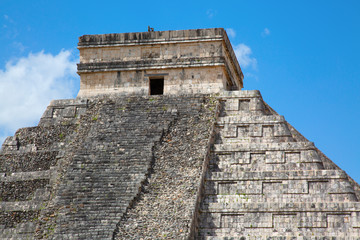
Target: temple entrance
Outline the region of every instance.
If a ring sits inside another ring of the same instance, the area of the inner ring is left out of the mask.
[[[150,95],[161,95],[163,94],[164,86],[164,78],[157,78],[155,79],[150,79]]]

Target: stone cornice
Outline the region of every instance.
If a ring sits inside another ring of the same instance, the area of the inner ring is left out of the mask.
[[[223,66],[228,67],[224,57],[207,57],[205,58],[187,58],[165,59],[154,59],[134,61],[117,61],[109,62],[87,63],[82,63],[78,64],[78,73],[97,72],[117,71],[138,70],[155,69],[178,68],[200,67],[213,66]]]
[[[166,31],[144,32],[120,33],[111,34],[89,35],[84,35],[79,38],[78,48],[101,47],[112,46],[135,45],[170,43],[182,42],[205,41],[211,41],[222,40],[224,36],[225,30],[222,28],[214,28],[210,29],[198,29],[188,30]]]

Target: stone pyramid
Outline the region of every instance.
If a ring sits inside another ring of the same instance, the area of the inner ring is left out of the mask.
[[[259,91],[242,91],[243,75],[224,28],[191,30],[95,35],[84,35],[79,40],[81,88],[77,99],[52,100],[36,127],[18,129],[14,136],[6,138],[0,152],[0,239],[162,239],[285,240],[289,239],[316,240],[360,240],[360,186],[263,101]]]

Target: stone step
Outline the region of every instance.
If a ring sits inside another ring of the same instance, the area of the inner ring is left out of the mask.
[[[35,211],[40,210],[45,206],[45,202],[41,202],[36,199],[31,199],[33,200],[25,201],[5,202],[0,202],[0,212],[4,212],[21,211]]]
[[[0,229],[0,239],[5,240],[16,240],[20,239],[29,240],[34,239],[33,234],[35,233],[36,225],[34,222],[26,222],[28,223],[23,223],[17,224],[15,228],[7,228],[1,229],[1,226]]]
[[[309,150],[296,150],[280,151],[276,150],[246,151],[225,151],[215,152],[216,154],[210,159],[210,164],[218,163],[225,164],[238,164],[242,165],[247,164],[274,164],[297,163],[311,163],[322,162],[318,154],[313,148]]]
[[[227,172],[234,173],[232,172],[253,171],[276,171],[299,170],[320,170],[324,169],[324,166],[322,162],[306,163],[300,163],[292,162],[288,163],[270,164],[263,164],[262,162],[258,162],[250,164],[241,164],[225,162],[214,162],[216,163],[211,163],[209,166],[210,171],[217,172]]]
[[[51,126],[41,126],[22,128],[18,129],[12,139],[17,141],[17,150],[21,152],[34,152],[38,150],[58,150],[63,145],[66,138],[73,133],[76,128],[76,125],[69,122],[65,122],[61,124],[60,123],[55,126],[49,125]]]
[[[251,114],[255,113],[256,112],[260,112],[263,114],[270,114],[270,113],[269,109],[267,109],[265,104],[264,103],[260,94],[261,93],[251,92],[247,92],[245,93],[236,93],[235,95],[229,94],[231,95],[227,95],[219,96],[218,98],[222,104],[221,105],[223,106],[223,110],[226,114],[230,114],[234,113],[239,114],[239,113],[244,114],[251,112]]]
[[[75,99],[71,99],[55,100],[51,101],[51,102],[43,114],[40,120],[39,125],[42,126],[48,126],[53,125],[57,123],[62,120],[71,121],[72,121],[79,118],[79,117],[85,113],[88,106],[88,100],[83,98],[79,99]]]
[[[295,141],[291,137],[292,136],[288,127],[286,123],[284,122],[259,123],[244,123],[226,123],[222,125],[219,125],[220,129],[217,138],[220,139],[230,141],[241,141],[247,139],[249,142],[249,139],[256,139],[264,141],[266,140],[269,141],[269,139],[276,140],[280,137],[289,137],[281,142],[290,141]]]
[[[312,179],[308,180],[237,180],[205,181],[205,194],[219,195],[238,194],[253,194],[278,195],[279,197],[285,194],[319,194],[323,193],[332,194],[344,194],[348,193],[355,194],[353,187],[347,179]]]
[[[345,172],[341,170],[305,170],[303,171],[279,171],[275,172],[269,171],[257,171],[231,172],[207,172],[206,177],[206,181],[248,181],[271,180],[319,180],[342,179],[347,179],[347,176]]]
[[[40,179],[50,179],[51,172],[54,170],[43,170],[45,171],[41,171],[23,172],[14,172],[9,174],[7,173],[0,173],[0,182],[11,182],[24,181]]]
[[[240,234],[242,229],[248,231],[263,229],[268,229],[282,227],[286,227],[290,229],[313,228],[344,228],[344,230],[352,229],[355,231],[360,230],[358,222],[359,219],[358,212],[312,212],[279,212],[246,212],[242,213],[228,212],[219,212],[208,214],[202,214],[200,218],[203,224],[201,228],[210,228],[221,231],[238,228]]]
[[[208,205],[206,204],[213,203],[261,203],[274,202],[283,203],[304,202],[308,203],[319,202],[359,202],[355,195],[351,193],[335,194],[322,193],[310,194],[283,194],[279,196],[278,194],[274,195],[270,194],[242,194],[240,193],[235,195],[231,194],[225,195],[226,194],[220,195],[210,195],[206,196],[203,200],[203,204]]]
[[[228,100],[233,98],[237,99],[238,98],[262,98],[261,94],[259,90],[243,90],[239,91],[221,91],[220,95],[216,97],[219,99],[222,100]]]
[[[26,201],[32,199],[37,189],[43,189],[50,185],[49,184],[50,180],[48,179],[37,179],[33,180],[29,180],[12,182],[0,182],[0,197],[1,201],[5,202],[20,201]]]
[[[260,152],[273,151],[280,151],[293,152],[297,152],[305,150],[317,150],[312,142],[282,142],[280,143],[244,143],[222,144],[214,144],[213,151],[213,152],[217,153],[219,152],[226,153],[240,151]]]
[[[235,115],[219,117],[218,121],[215,123],[219,126],[227,125],[248,124],[259,124],[266,125],[280,123],[286,123],[284,116],[278,115],[254,115],[250,114],[252,115]]]
[[[335,213],[339,212],[345,212],[356,213],[359,219],[358,223],[360,228],[360,202],[343,202],[335,203],[331,202],[311,203],[304,203],[300,202],[290,203],[286,203],[269,202],[265,203],[231,203],[233,204],[225,203],[210,203],[206,207],[206,209],[201,209],[202,212],[208,212],[231,213],[258,212],[266,212],[270,213],[285,212],[293,213],[294,212],[331,212]]]
[[[291,142],[295,142],[294,138],[290,136],[278,136],[276,137],[247,137],[221,138],[217,138],[215,142],[217,144],[221,143],[225,145],[230,145],[248,143],[256,144],[267,143],[274,143]]]
[[[58,151],[45,151],[41,150],[41,151],[37,150],[36,152],[27,153],[21,152],[17,152],[2,154],[0,154],[0,172],[4,173],[15,172],[27,172],[44,171],[48,170],[53,166],[55,166],[57,161],[57,157],[59,153]]]
[[[317,228],[316,230],[317,234],[314,234],[313,230],[305,231],[301,231],[301,229],[293,230],[292,232],[289,228],[276,229],[275,233],[273,228],[267,229],[256,229],[252,230],[248,229],[239,234],[237,229],[236,230],[230,228],[221,230],[217,229],[200,229],[200,236],[196,239],[207,240],[295,240],[331,240],[359,240],[359,230],[355,229],[340,232],[339,229],[332,228],[328,229],[326,228],[322,231]]]

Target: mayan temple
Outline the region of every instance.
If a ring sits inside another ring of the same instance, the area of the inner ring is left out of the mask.
[[[83,35],[79,39],[80,62],[77,67],[80,78],[80,91],[75,99],[53,100],[47,108],[37,126],[20,129],[3,143],[0,154],[0,239],[136,239],[279,240],[297,239],[306,240],[360,240],[360,186],[266,103],[258,90],[248,91],[242,90],[244,77],[225,30],[221,28],[172,31],[153,31],[150,27],[148,32],[95,35]]]

